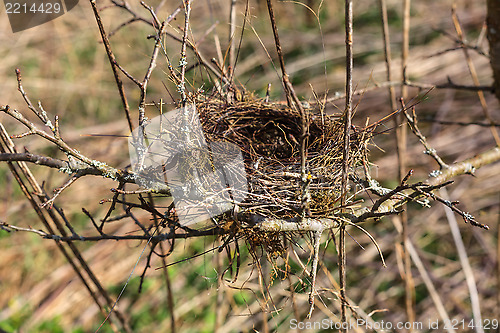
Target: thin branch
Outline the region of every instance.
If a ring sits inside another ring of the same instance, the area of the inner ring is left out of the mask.
[[[488,58],[490,57],[488,53],[483,49],[479,46],[481,42],[484,37],[486,28],[486,24],[483,25],[481,32],[477,40],[475,45],[473,45],[467,41],[463,39],[458,38],[445,30],[441,29],[433,29],[437,32],[442,34],[447,37],[459,46],[450,48],[440,52],[430,55],[429,57],[440,55],[450,51],[459,50],[465,48],[472,50],[476,52],[480,55],[484,56]]]
[[[34,233],[40,236],[44,237],[48,234],[47,233],[41,230],[37,230],[32,228],[27,228],[19,227],[9,224],[5,222],[0,222],[0,228],[8,232],[16,231],[17,232],[29,232]]]
[[[482,91],[487,92],[494,93],[494,87],[492,86],[472,85],[474,86],[468,85],[462,85],[453,83],[451,79],[447,78],[449,82],[441,84],[432,84],[422,83],[406,80],[404,84],[406,86],[419,88],[424,89],[434,89],[432,88],[441,89],[453,89],[458,90],[475,91],[477,92]]]
[[[470,74],[472,79],[475,86],[479,86],[480,84],[474,64],[471,58],[467,48],[463,48],[463,51]],[[458,38],[463,45],[464,42],[464,35],[456,11],[456,3],[453,3],[452,8],[452,19]],[[493,124],[494,121],[488,108],[484,95],[483,91],[477,91],[478,97],[485,116],[488,121]],[[495,127],[491,125],[490,129],[495,141],[498,147],[500,145],[500,137]]]
[[[22,77],[21,72],[19,68],[16,68],[15,70],[17,81],[18,90],[21,94],[25,102],[28,107],[43,123],[47,123],[47,117],[42,116],[39,112],[33,105],[27,94],[24,90],[22,83]]]
[[[56,240],[56,244],[83,283],[103,315],[106,315],[105,304],[102,303],[98,294],[103,296],[108,306],[113,303],[110,297],[86,262],[79,251],[72,242],[68,242],[68,246],[75,258],[71,256],[66,248],[60,242]],[[33,176],[31,172],[27,167],[25,163],[21,162],[9,162],[8,165],[13,175],[20,186],[23,193],[28,199],[39,218],[50,233],[53,233],[53,229],[50,224],[43,211],[40,207],[33,192],[38,194],[38,199],[43,203],[46,198],[41,187]],[[0,152],[5,153],[15,153],[14,144],[2,124],[0,122],[0,137],[2,144],[0,142]],[[66,232],[59,218],[56,214],[60,214],[60,210],[56,209],[52,210],[45,210],[61,235],[65,236]],[[127,333],[131,331],[121,312],[117,310],[116,316]],[[98,293],[94,291],[89,282],[82,274],[83,270],[87,273],[88,277],[97,289]],[[32,190],[28,189],[18,170],[18,167],[31,186]],[[114,332],[118,332],[118,328],[111,321],[110,326]]]
[[[173,296],[173,290],[171,282],[167,265],[166,256],[170,253],[165,253],[163,246],[163,242],[159,243],[160,250],[163,269],[166,285],[167,293],[167,303],[170,314],[170,332],[175,333],[176,331],[175,308]]]
[[[467,251],[464,244],[456,218],[451,209],[445,209],[446,216],[448,221],[458,254],[462,270],[465,276],[466,282],[469,292],[474,322],[482,322],[482,317],[480,307],[480,302],[478,294],[477,285],[474,277],[474,273],[467,255]],[[439,190],[441,195],[446,201],[448,198],[448,194],[445,188]],[[474,330],[478,333],[484,333],[483,325],[477,325]]]
[[[221,74],[217,69],[213,67],[210,63],[196,47],[196,45],[188,42],[186,46],[193,51],[199,62],[211,73],[215,75],[218,79],[222,81],[226,84],[228,83],[227,78],[221,75]],[[140,21],[149,25],[156,29],[160,26],[159,21],[152,10],[152,14],[154,19],[154,23],[142,17],[136,13],[129,7],[115,4],[116,6],[122,8],[126,10],[135,17],[138,17]],[[178,42],[183,43],[183,39],[169,32],[165,32],[165,35],[174,40]],[[169,22],[180,12],[180,8],[177,8],[170,16],[167,20]],[[149,10],[150,6],[144,6]]]
[[[42,230],[30,228],[23,228],[2,222],[0,225],[5,228],[15,231],[28,232],[34,233],[44,238],[62,242],[71,242],[75,241],[90,242],[95,242],[107,240],[123,241],[126,240],[141,240],[146,241],[150,240],[156,243],[166,240],[177,239],[185,239],[195,237],[201,237],[227,234],[228,232],[223,229],[217,228],[202,231],[194,230],[188,233],[161,233],[153,236],[149,235],[115,235],[103,234],[96,236],[83,236],[79,235],[65,236],[58,235],[51,232],[46,232]]]
[[[130,115],[129,105],[125,93],[123,83],[118,72],[119,68],[118,68],[116,59],[111,49],[110,42],[105,30],[98,10],[96,4],[96,0],[90,0],[91,5],[94,13],[105,48],[113,73],[117,86],[122,102],[128,125],[131,132],[133,131],[133,127]]]
[[[346,56],[346,99],[345,103],[343,137],[342,164],[341,195],[341,207],[345,207],[348,188],[349,161],[350,145],[350,136],[352,112],[352,104],[353,84],[352,80],[353,62],[353,0],[345,0],[345,34]],[[338,248],[340,297],[341,303],[341,322],[346,324],[347,320],[346,273],[346,260],[345,237],[345,224],[342,223],[339,231],[339,243]],[[341,331],[345,331],[343,327]]]
[[[480,55],[484,56],[489,59],[489,55],[481,48],[476,45],[476,46],[465,43],[467,44],[457,46],[455,47],[448,48],[430,55],[429,58],[438,56],[451,52],[461,50],[464,48],[475,51],[476,52]]]
[[[233,71],[236,61],[235,45],[236,17],[236,0],[229,0],[230,2],[229,26],[229,33],[228,37],[229,49],[229,68],[233,68],[230,70]],[[230,77],[230,81],[233,77],[233,74],[231,73]]]
[[[186,49],[188,42],[187,36],[189,29],[189,24],[191,8],[190,0],[183,0],[185,15],[185,19],[183,33],[181,48],[180,57],[180,62],[179,67],[180,65],[181,71],[180,82],[178,86],[178,90],[181,95],[181,99],[182,107],[186,107],[187,99],[185,88],[185,77],[187,61],[186,54]]]
[[[81,176],[77,174],[73,174],[63,185],[58,188],[54,190],[55,192],[53,196],[42,204],[41,208],[52,208],[53,205],[56,198],[66,189],[70,186],[77,180],[81,177]]]
[[[426,122],[439,124],[446,125],[468,126],[475,125],[475,126],[488,127],[494,126],[496,127],[500,127],[500,123],[495,123],[491,124],[489,123],[470,121],[472,122],[451,121],[446,120],[430,119],[423,118],[418,121],[422,122]]]
[[[289,91],[289,85],[286,83],[289,81],[285,66],[282,49],[278,33],[278,29],[276,23],[276,21],[272,4],[272,0],[267,0],[268,11],[271,23],[271,27],[273,32],[275,44],[281,69],[283,86],[288,105],[291,107],[294,105],[291,99],[291,94]]]
[[[425,136],[421,132],[418,126],[417,118],[415,112],[415,108],[412,108],[412,115],[411,117],[405,109],[404,113],[412,131],[419,139],[422,144],[426,149],[424,153],[430,156],[437,162],[441,169],[445,169],[449,167],[439,156],[434,148],[429,145]]]
[[[407,322],[415,322],[415,312],[414,308],[415,302],[415,291],[411,267],[411,258],[406,248],[406,244],[409,240],[409,234],[408,217],[406,211],[406,206],[400,207],[403,211],[401,215],[402,228],[401,239],[402,247],[404,251],[403,255],[404,267],[403,273],[405,286],[405,305],[407,316]],[[411,11],[411,0],[404,0],[403,5],[402,48],[401,53],[401,76],[402,80],[401,91],[401,104],[404,111],[405,109],[404,101],[407,99],[408,87],[405,83],[407,80],[407,68],[409,55],[410,33]],[[395,117],[396,125],[396,129],[395,133],[398,162],[398,180],[402,179],[407,170],[406,156],[407,148],[407,127],[403,120],[399,112]],[[410,329],[410,333],[414,330]]]
[[[148,68],[145,75],[143,80],[140,85],[141,93],[139,104],[139,126],[144,126],[147,87],[153,71],[156,66],[156,63],[160,48],[162,39],[165,33],[166,28],[168,19],[163,21],[155,39],[155,44]]]
[[[301,212],[303,217],[310,214],[308,205],[310,200],[309,187],[310,180],[306,170],[307,166],[307,144],[309,136],[309,123],[307,115],[302,105],[295,92],[287,74],[277,26],[272,4],[272,0],[267,0],[268,11],[273,32],[275,44],[282,73],[282,80],[288,104],[291,107],[295,107],[299,111],[301,122],[300,145],[300,158],[301,164],[300,168],[301,172]]]
[[[450,322],[450,318],[442,301],[439,294],[434,285],[431,277],[429,274],[411,240],[408,240],[405,244],[406,248],[419,272],[424,283],[436,308],[437,312],[441,318],[443,322]],[[393,221],[398,232],[402,233],[402,225],[397,223],[397,219],[393,219]],[[445,328],[448,333],[452,333],[456,331],[450,326]]]
[[[421,192],[421,193],[430,198],[441,203],[452,210],[454,212],[461,216],[464,220],[465,222],[477,227],[487,230],[490,228],[486,225],[479,223],[475,220],[474,216],[467,212],[462,211],[455,206],[460,202],[454,201],[450,201],[442,198],[432,193],[428,192]],[[420,192],[419,190],[416,191]],[[443,189],[443,187],[440,188]]]
[[[384,53],[386,68],[386,73],[387,81],[390,82],[392,81],[392,76],[391,67],[392,61],[390,43],[390,34],[389,29],[387,9],[387,5],[385,0],[379,0],[379,4],[381,13],[382,25],[382,29],[384,45]],[[395,91],[393,85],[388,85],[389,101],[391,106],[391,110],[397,110]]]
[[[118,27],[113,30],[108,34],[108,38],[114,35],[119,30],[127,25],[126,23],[130,24],[136,21],[141,21],[148,24],[152,23],[146,18],[137,14],[137,13],[133,11],[128,2],[124,0],[120,4],[119,2],[115,0],[111,0],[115,7],[121,8],[125,10],[131,14],[132,18],[128,21],[119,25]],[[159,27],[159,24],[156,26]]]
[[[494,93],[494,86],[479,86],[461,85],[453,83],[448,77],[448,83],[438,84],[433,84],[417,82],[407,80],[404,85],[417,88],[424,89],[450,89],[472,91],[483,91],[487,92]],[[363,89],[359,89],[353,92],[353,96],[361,96],[368,92],[374,91],[379,89],[387,87],[399,86],[402,84],[401,81],[389,81],[385,82],[380,83],[376,82],[374,86],[365,88]],[[335,95],[326,99],[326,103],[346,99],[346,94],[344,93],[336,93]],[[309,102],[309,104],[314,105],[320,102],[314,100]]]
[[[310,275],[311,279],[311,290],[309,296],[309,301],[310,307],[306,318],[310,319],[312,315],[314,308],[314,298],[317,293],[316,288],[316,279],[318,266],[319,256],[319,251],[322,233],[322,231],[316,231],[311,233],[313,237],[311,237],[313,248],[313,262],[312,262]]]
[[[68,162],[32,154],[16,155],[23,160],[58,168],[59,170],[70,174],[77,173],[81,176],[86,175],[100,175],[106,178],[126,183],[135,183],[136,175],[128,170],[120,170],[112,167],[101,161],[90,159],[77,150],[69,146],[63,139],[52,136],[39,129],[18,111],[7,106],[0,108],[0,112],[4,112],[26,126],[30,132],[37,135],[59,147],[68,157]],[[167,184],[156,183],[157,187],[154,191],[169,193]],[[3,155],[3,158],[12,158],[12,155]]]

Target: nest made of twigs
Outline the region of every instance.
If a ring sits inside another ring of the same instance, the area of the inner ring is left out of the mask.
[[[270,103],[248,94],[242,100],[231,103],[213,96],[197,98],[196,105],[205,134],[209,141],[222,141],[236,144],[243,152],[249,188],[249,194],[241,206],[247,212],[268,217],[288,218],[297,216],[300,209],[301,183],[300,166],[300,152],[301,118],[299,112],[283,103]],[[343,149],[343,122],[341,116],[327,115],[319,111],[317,107],[305,107],[308,117],[307,164],[310,200],[309,205],[311,217],[326,217],[333,214],[339,205]],[[350,152],[348,164],[351,171],[363,163],[366,156],[366,143],[368,136],[363,132],[351,134]]]

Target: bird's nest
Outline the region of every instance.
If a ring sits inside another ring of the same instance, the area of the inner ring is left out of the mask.
[[[198,98],[196,103],[205,135],[210,142],[222,141],[236,144],[243,152],[248,183],[249,193],[241,206],[244,212],[250,215],[287,219],[299,216],[303,187],[301,182],[300,159],[301,116],[299,112],[282,103],[271,103],[248,94],[240,101],[229,103],[219,98]],[[308,117],[307,162],[307,170],[309,205],[308,216],[315,218],[331,217],[340,207],[341,186],[343,155],[343,120],[341,116],[328,115],[320,111],[315,102],[314,107],[304,107]],[[366,164],[367,142],[370,136],[367,131],[355,131],[351,131],[348,169],[350,173],[361,166]]]

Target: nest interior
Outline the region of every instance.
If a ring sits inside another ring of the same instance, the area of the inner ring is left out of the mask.
[[[243,152],[247,177],[249,192],[241,207],[245,212],[267,217],[286,218],[297,217],[300,209],[301,186],[300,159],[301,118],[299,112],[283,103],[271,103],[248,94],[242,100],[231,103],[212,96],[197,99],[196,104],[204,131],[209,141],[221,141],[236,144]],[[319,103],[313,103],[307,109],[309,134],[307,140],[307,168],[309,181],[309,208],[311,217],[329,217],[338,209],[341,190],[343,138],[343,130],[344,124],[341,116],[328,115],[320,112]],[[349,172],[353,172],[366,162],[367,143],[369,136],[367,131],[353,131],[350,138]]]

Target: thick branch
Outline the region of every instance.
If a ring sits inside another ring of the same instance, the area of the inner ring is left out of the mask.
[[[47,166],[47,167],[60,169],[65,168],[69,168],[69,162],[44,156],[28,153],[0,153],[0,161],[6,161],[10,162],[19,161],[31,162],[40,165]]]
[[[336,228],[339,226],[338,220],[326,218],[316,219],[311,218],[297,219],[279,219],[270,217],[254,216],[252,220],[253,222],[257,222],[256,226],[261,230],[271,232],[303,232],[308,231],[321,232],[327,229]]]
[[[427,182],[432,185],[442,183],[455,177],[460,175],[467,174],[472,174],[479,168],[491,164],[500,160],[500,147],[495,147],[474,157],[455,164],[451,165],[440,173],[437,177],[429,178]]]

